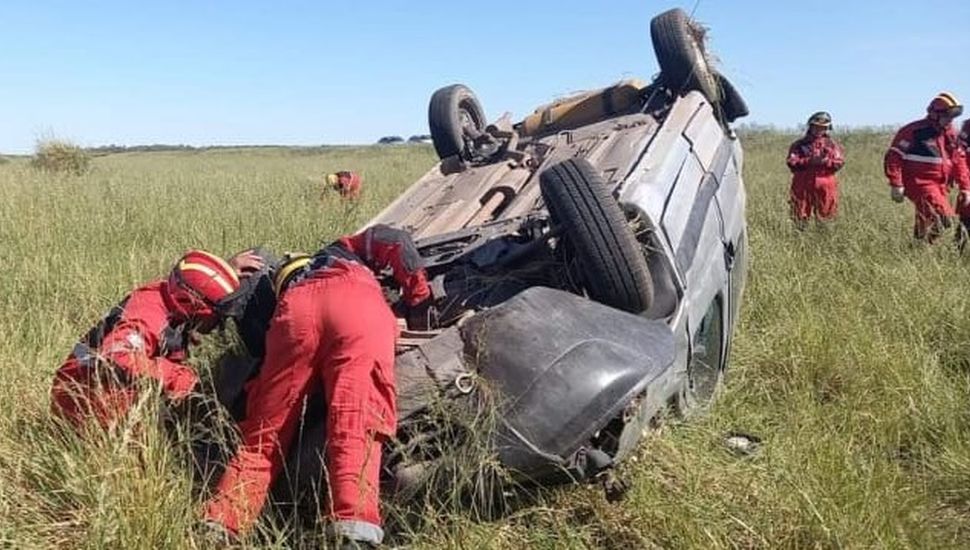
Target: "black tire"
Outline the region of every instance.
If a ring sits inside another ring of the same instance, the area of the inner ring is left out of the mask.
[[[456,155],[468,158],[466,143],[474,136],[484,131],[486,120],[484,111],[479,101],[470,89],[460,83],[437,90],[431,97],[428,114],[431,138],[438,156],[442,159]]]
[[[579,277],[586,291],[593,300],[634,314],[646,311],[653,301],[654,291],[651,277],[645,256],[621,209],[603,180],[591,164],[584,159],[569,159],[542,172],[540,176],[541,193],[554,224],[564,229],[564,243],[573,250],[579,269]]]
[[[750,113],[746,103],[738,91],[728,79],[719,73],[715,73],[718,87],[722,96],[721,109],[724,119],[729,123],[746,116]]]
[[[701,92],[711,103],[716,104],[720,101],[719,89],[713,72],[709,65],[703,42],[704,29],[690,18],[682,9],[676,8],[662,13],[651,20],[651,36],[655,54],[661,69],[661,77],[668,88],[678,94],[693,90]]]

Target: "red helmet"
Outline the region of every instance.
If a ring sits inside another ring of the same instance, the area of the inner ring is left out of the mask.
[[[239,289],[240,283],[235,270],[222,258],[201,250],[191,250],[183,255],[173,268],[169,276],[167,286],[168,294],[177,312],[185,318],[204,317],[211,317],[215,316],[223,300]]]
[[[939,92],[931,101],[927,108],[927,112],[932,114],[945,115],[954,118],[961,116],[963,111],[963,107],[951,93],[947,92]]]

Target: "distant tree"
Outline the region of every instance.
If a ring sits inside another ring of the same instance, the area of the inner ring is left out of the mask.
[[[426,134],[420,135],[413,135],[409,137],[408,142],[413,143],[426,143],[431,142],[432,139],[430,135]]]
[[[379,139],[378,142],[380,144],[388,144],[403,143],[404,139],[400,136],[386,136]]]

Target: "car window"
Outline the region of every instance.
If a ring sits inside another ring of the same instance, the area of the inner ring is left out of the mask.
[[[717,385],[719,371],[722,360],[722,350],[723,328],[721,299],[715,298],[711,303],[694,336],[689,369],[693,391],[698,398],[705,399],[712,395]]]
[[[733,261],[730,271],[730,301],[729,303],[731,315],[730,319],[733,324],[737,322],[743,291],[746,279],[748,264],[746,240],[746,233],[742,232],[740,237],[735,245]]]

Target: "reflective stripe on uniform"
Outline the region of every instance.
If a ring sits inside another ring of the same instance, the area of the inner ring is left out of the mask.
[[[943,164],[943,159],[940,157],[929,156],[909,154],[903,154],[902,158],[907,161],[936,165]]]

